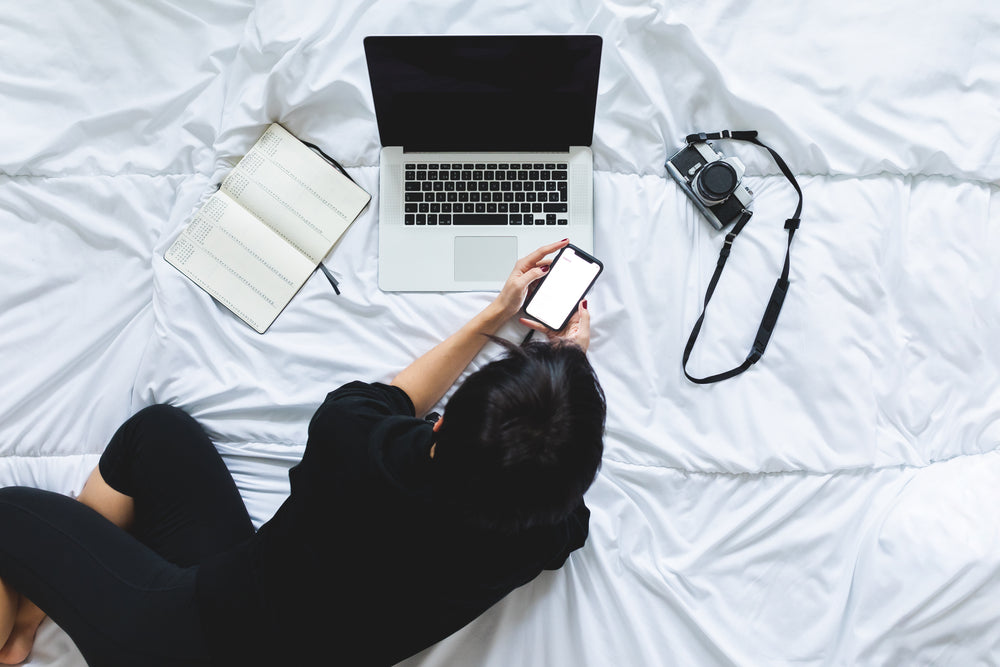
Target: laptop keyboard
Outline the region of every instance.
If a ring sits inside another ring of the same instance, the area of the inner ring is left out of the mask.
[[[567,163],[405,163],[404,224],[418,226],[461,225],[568,225]]]

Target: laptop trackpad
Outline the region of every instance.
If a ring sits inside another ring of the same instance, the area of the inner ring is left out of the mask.
[[[456,236],[455,241],[455,281],[503,281],[509,276],[517,259],[517,236],[487,237],[470,237]]]

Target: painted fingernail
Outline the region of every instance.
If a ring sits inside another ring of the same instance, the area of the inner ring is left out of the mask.
[[[567,238],[562,239],[560,242],[563,242],[568,240],[568,236]]]
[[[542,268],[542,272],[544,273],[548,271],[549,270],[549,266],[545,266],[543,267]]]
[[[582,303],[582,307],[585,309],[587,309],[587,304],[588,304],[587,300],[584,300]]]

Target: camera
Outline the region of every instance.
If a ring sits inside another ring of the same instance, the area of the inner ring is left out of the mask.
[[[697,137],[692,135],[687,146],[683,147],[666,161],[665,166],[668,172],[713,226],[720,230],[739,219],[744,213],[749,214],[749,205],[753,198],[753,192],[741,183],[746,168],[738,158],[725,156],[715,150],[711,143],[704,139],[690,140]]]

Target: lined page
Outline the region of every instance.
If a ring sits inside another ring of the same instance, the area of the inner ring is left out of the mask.
[[[369,201],[371,196],[276,123],[271,125],[260,139],[223,182],[222,189],[241,205],[255,214],[276,233],[310,260],[315,268]]]
[[[315,264],[289,245],[277,234],[221,191],[211,197],[165,254],[166,260],[262,334],[315,269]]]

